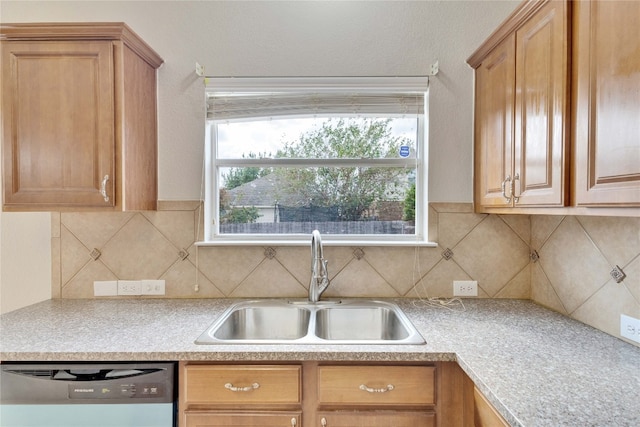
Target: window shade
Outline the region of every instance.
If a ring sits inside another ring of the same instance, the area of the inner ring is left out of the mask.
[[[223,79],[219,78],[208,82],[206,96],[207,118],[212,120],[231,121],[253,118],[264,118],[289,116],[342,115],[407,115],[424,113],[425,94],[428,84],[428,77],[421,78],[316,78],[311,79],[299,78],[250,79],[244,80],[235,78]]]

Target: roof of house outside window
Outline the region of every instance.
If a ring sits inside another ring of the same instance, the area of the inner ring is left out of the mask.
[[[226,191],[230,205],[238,207],[259,206],[273,206],[277,203],[281,205],[292,206],[304,206],[308,204],[308,201],[304,199],[298,193],[290,191],[290,186],[285,179],[278,175],[273,173]]]

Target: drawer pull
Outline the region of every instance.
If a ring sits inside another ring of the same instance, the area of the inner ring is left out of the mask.
[[[325,427],[327,426],[327,422],[326,418],[323,417],[321,420],[321,427]]]
[[[295,427],[297,426],[297,422],[296,418],[291,418],[291,427]]]
[[[393,390],[394,388],[395,387],[391,384],[388,385],[384,388],[371,388],[363,384],[359,385],[359,389],[365,391],[369,393],[385,393]]]
[[[223,386],[227,389],[234,392],[248,392],[259,388],[260,387],[259,383],[254,383],[250,386],[242,387],[238,387],[234,386],[230,383],[227,383]]]

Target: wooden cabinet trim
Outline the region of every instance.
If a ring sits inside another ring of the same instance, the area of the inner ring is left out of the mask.
[[[38,41],[83,40],[121,40],[135,52],[157,70],[164,61],[159,55],[126,24],[122,22],[96,22],[94,23],[12,23],[0,24],[0,40],[29,40]]]
[[[512,12],[471,56],[466,61],[473,69],[478,68],[487,55],[497,46],[513,33],[534,14],[547,3],[552,0],[537,0],[535,1],[525,1]]]

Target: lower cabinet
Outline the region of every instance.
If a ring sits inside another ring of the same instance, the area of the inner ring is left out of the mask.
[[[435,396],[436,366],[358,366],[349,365],[345,366],[317,366],[317,407],[321,410],[317,413],[315,426],[326,427],[378,426],[382,427],[421,426],[435,426]],[[390,409],[384,412],[380,409]],[[348,413],[345,409],[352,409]]]
[[[189,427],[233,427],[237,426],[250,427],[264,426],[265,427],[296,427],[301,426],[301,412],[257,412],[249,413],[227,412],[199,412],[195,411],[186,413],[184,419],[184,426]]]
[[[340,411],[324,412],[319,412],[316,418],[316,426],[323,427],[424,427],[436,427],[436,417],[434,412],[404,412],[400,411],[384,412],[370,410],[372,411],[366,411],[344,412]]]
[[[180,427],[231,427],[235,426],[252,427],[267,426],[300,427],[302,419],[301,365],[245,365],[181,364],[180,381]]]
[[[474,427],[509,427],[509,425],[504,419],[496,410],[481,392],[474,386],[473,390],[474,396]]]
[[[279,364],[271,363],[240,364],[203,362],[180,362],[179,427],[269,427],[274,426],[293,427],[469,427],[474,425],[474,403],[466,385],[473,384],[455,362],[443,362],[416,364],[391,363],[329,362],[306,361]]]

